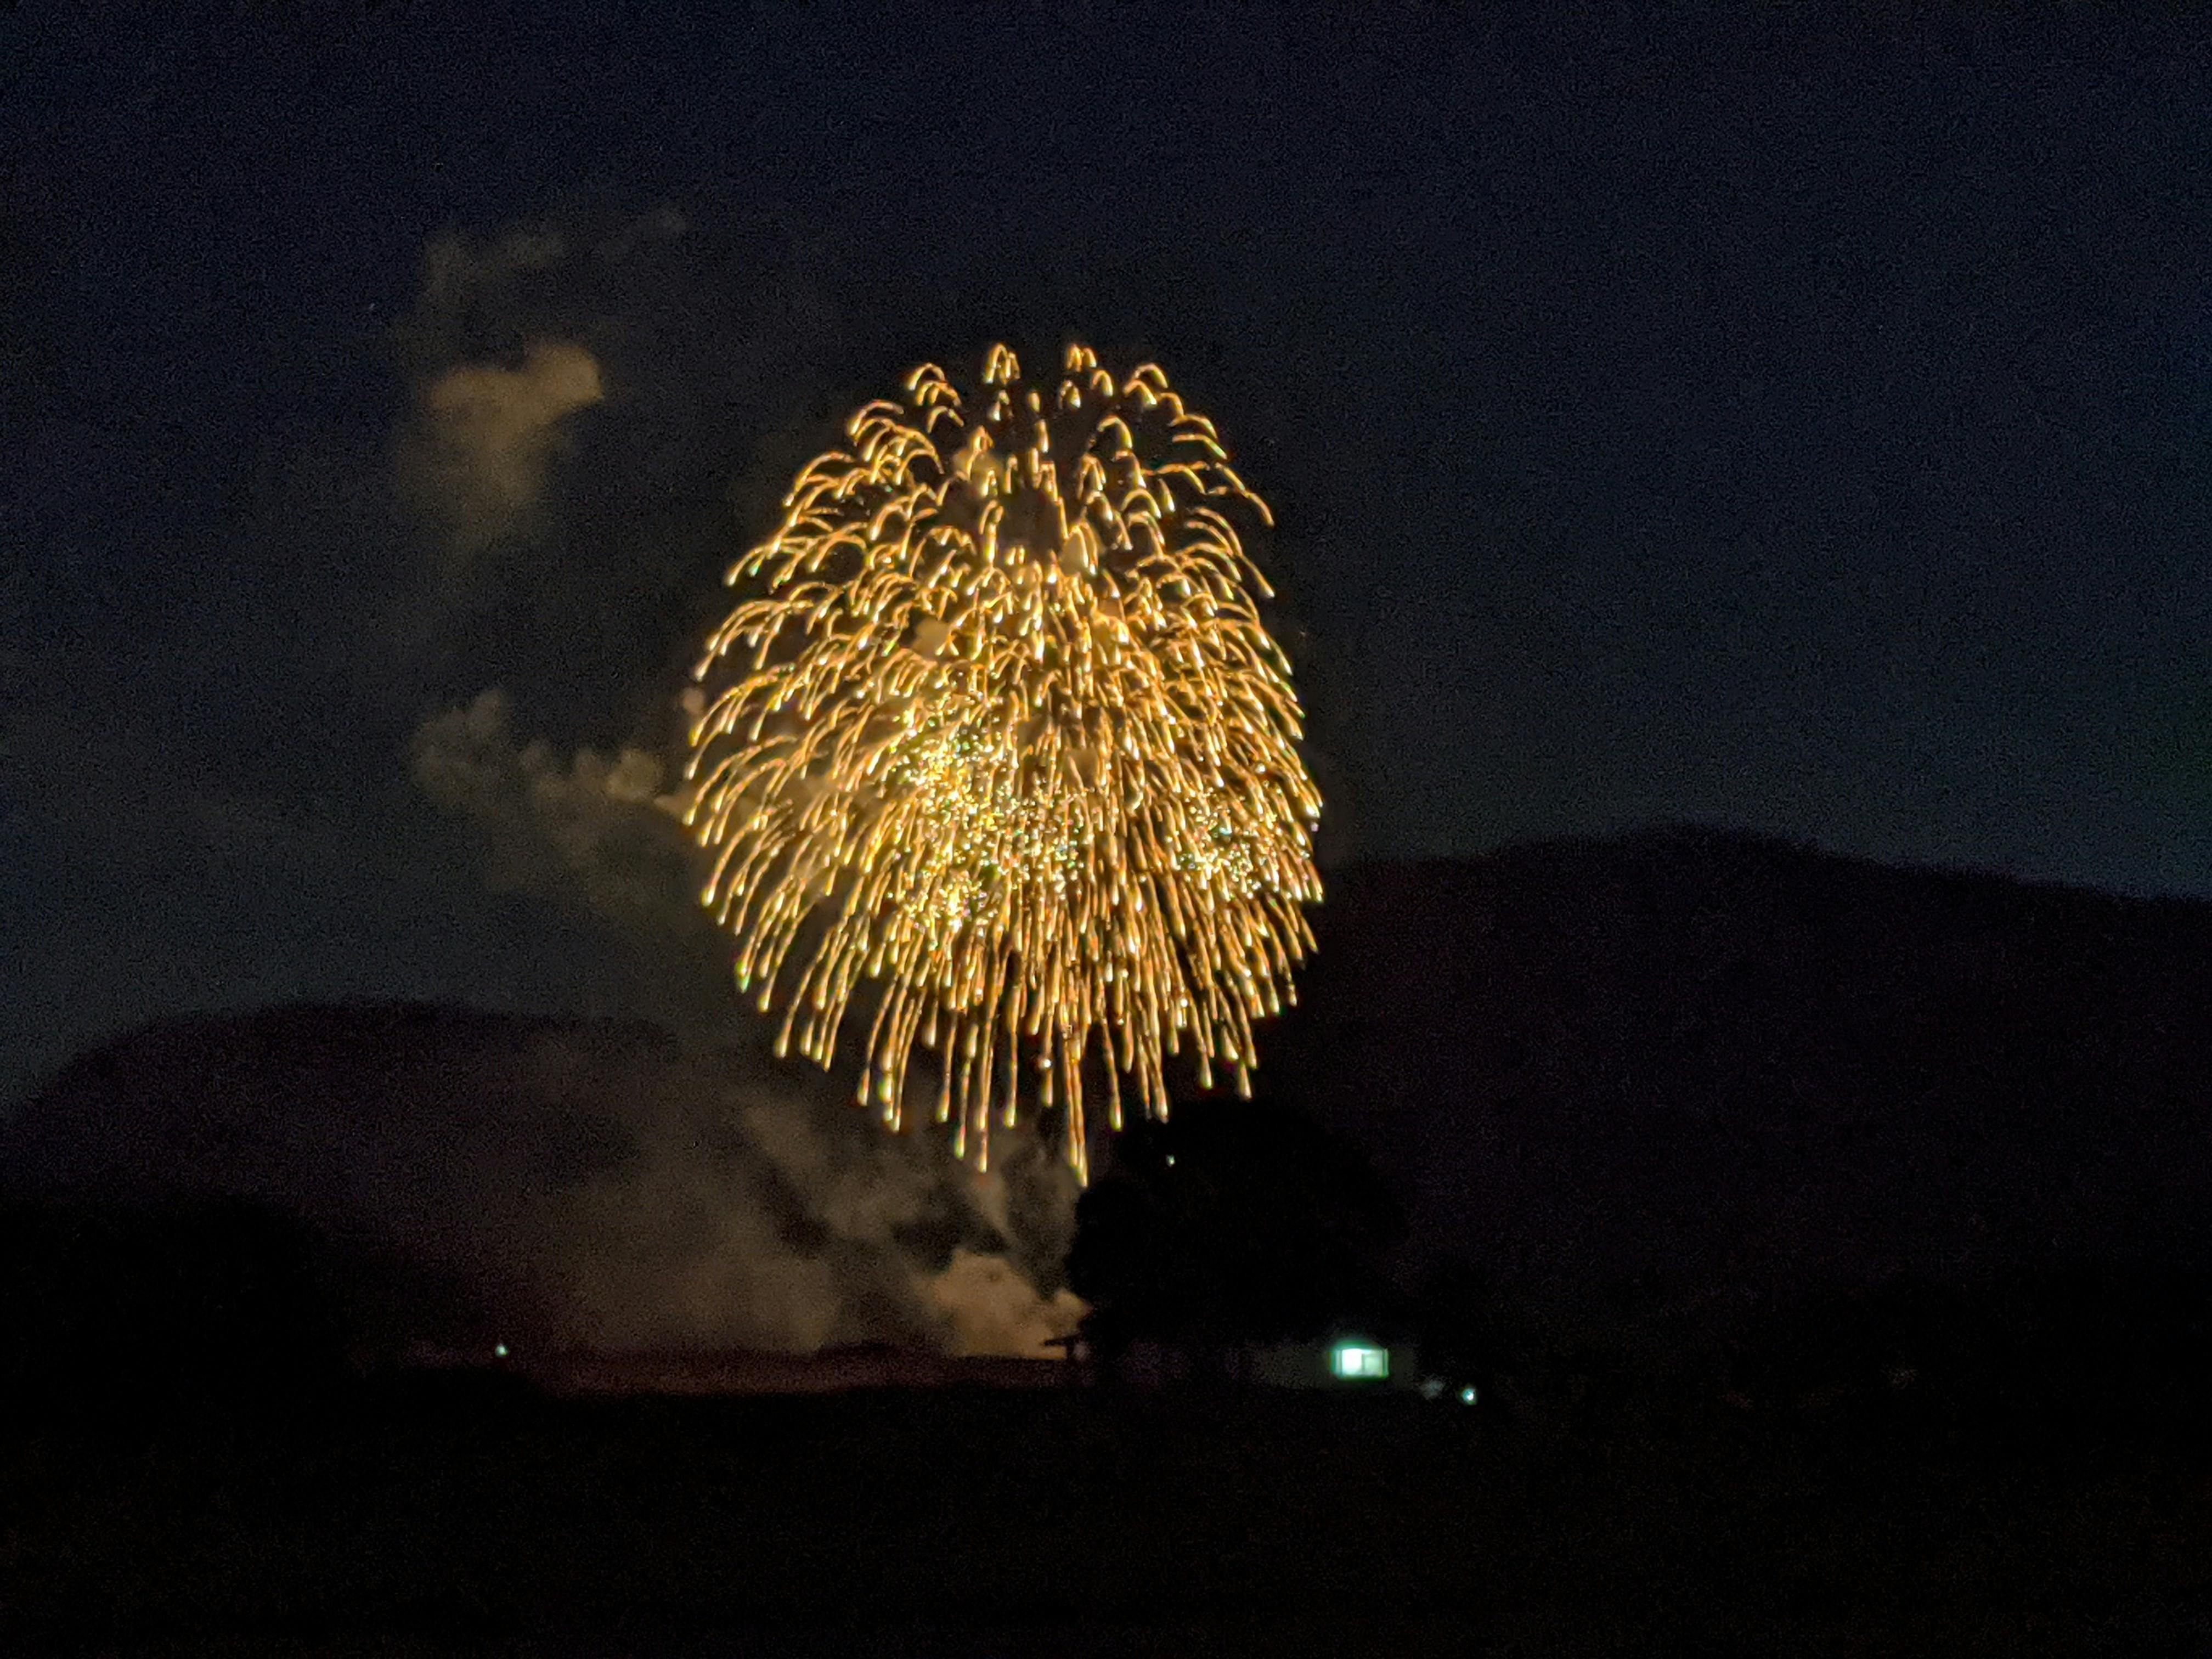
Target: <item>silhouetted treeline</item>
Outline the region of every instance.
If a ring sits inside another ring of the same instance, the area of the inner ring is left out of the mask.
[[[1109,1166],[1080,1199],[1068,1269],[1070,1286],[1093,1306],[1086,1328],[1094,1346],[1109,1354],[1140,1338],[1173,1343],[1201,1355],[1243,1344],[1315,1338],[1342,1321],[1376,1322],[1396,1312],[1385,1255],[1403,1229],[1400,1205],[1357,1149],[1290,1108],[1261,1102],[1209,1098],[1181,1105],[1168,1122],[1139,1122],[1115,1138]]]

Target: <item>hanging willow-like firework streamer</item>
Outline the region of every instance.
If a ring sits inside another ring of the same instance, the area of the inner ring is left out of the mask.
[[[757,586],[711,636],[694,678],[704,683],[735,653],[750,665],[702,696],[692,732],[687,823],[714,860],[703,901],[737,939],[737,985],[786,1010],[777,1042],[830,1066],[849,999],[862,979],[881,983],[857,1096],[898,1127],[915,1042],[940,1056],[936,1118],[955,1123],[957,1151],[987,1168],[993,1115],[1012,1126],[1030,1070],[1039,1104],[1065,1107],[1069,1159],[1087,1169],[1084,1057],[1097,1035],[1117,1129],[1125,1076],[1146,1112],[1167,1114],[1164,1057],[1193,1041],[1202,1087],[1221,1061],[1249,1095],[1255,1021],[1295,1000],[1291,970],[1314,944],[1301,907],[1322,897],[1310,841],[1321,800],[1295,746],[1302,723],[1286,659],[1260,620],[1254,595],[1273,596],[1241,543],[1229,512],[1269,513],[1232,470],[1211,421],[1188,410],[1154,365],[1115,382],[1088,349],[1073,346],[1050,398],[1022,384],[1013,353],[992,350],[975,416],[934,365],[908,377],[903,403],[872,402],[848,422],[850,448],[820,455],[799,474],[775,532],[730,569],[728,583]]]

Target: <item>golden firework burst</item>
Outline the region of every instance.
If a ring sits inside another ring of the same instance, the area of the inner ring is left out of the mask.
[[[871,402],[848,423],[850,447],[820,455],[798,475],[775,533],[732,566],[726,581],[755,589],[709,638],[694,677],[704,684],[733,653],[750,660],[702,694],[691,733],[686,823],[714,860],[702,900],[737,939],[737,985],[785,1012],[776,1044],[830,1066],[850,998],[864,979],[880,986],[857,1097],[897,1127],[915,1043],[938,1055],[937,1120],[955,1124],[957,1152],[988,1168],[991,1121],[1017,1122],[1029,1071],[1038,1104],[1065,1108],[1068,1158],[1086,1171],[1085,1059],[1095,1035],[1116,1129],[1126,1077],[1144,1111],[1167,1115],[1164,1058],[1192,1041],[1202,1087],[1220,1061],[1249,1095],[1255,1021],[1295,1000],[1291,971],[1314,944],[1301,907],[1322,897],[1310,842],[1321,799],[1295,746],[1303,732],[1288,664],[1256,610],[1272,592],[1243,548],[1231,513],[1273,520],[1233,470],[1211,421],[1188,410],[1155,365],[1116,381],[1086,348],[1073,347],[1051,394],[1023,385],[1012,351],[990,352],[975,415],[935,365],[915,370],[899,402]]]

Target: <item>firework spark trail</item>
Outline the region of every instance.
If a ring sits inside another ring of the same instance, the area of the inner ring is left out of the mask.
[[[1086,1170],[1085,1060],[1096,1036],[1117,1129],[1125,1076],[1146,1113],[1167,1115],[1164,1058],[1192,1040],[1203,1087],[1219,1060],[1249,1094],[1254,1022],[1296,1000],[1291,970],[1314,944],[1301,907],[1322,897],[1310,848],[1320,797],[1295,747],[1303,730],[1288,662],[1261,623],[1254,595],[1271,597],[1228,512],[1269,513],[1232,470],[1212,422],[1186,409],[1157,366],[1141,366],[1118,385],[1086,348],[1072,347],[1051,401],[1021,382],[1015,356],[1002,345],[989,354],[977,416],[934,365],[908,377],[903,403],[871,402],[848,423],[851,447],[818,456],[796,478],[776,532],[732,567],[727,581],[761,585],[711,635],[694,676],[703,684],[733,656],[744,662],[703,694],[692,730],[686,822],[714,860],[703,901],[735,937],[738,987],[786,1010],[776,1044],[830,1066],[850,997],[861,979],[882,982],[857,1095],[898,1127],[915,1042],[939,1055],[937,1121],[954,1123],[957,1151],[988,1168],[991,1124],[1017,1121],[1026,1066],[1038,1105],[1065,1109],[1068,1158]]]

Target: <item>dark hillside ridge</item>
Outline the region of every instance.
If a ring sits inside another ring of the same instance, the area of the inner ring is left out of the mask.
[[[1722,1310],[1909,1273],[1963,1286],[2020,1268],[2087,1261],[2212,1270],[2212,905],[2134,900],[1979,875],[1886,866],[1735,833],[1668,829],[1610,839],[1527,844],[1476,860],[1355,866],[1334,875],[1295,1012],[1261,1030],[1261,1093],[1304,1106],[1363,1145],[1408,1205],[1413,1257],[1461,1253],[1504,1282],[1560,1292],[1617,1313]],[[291,1008],[149,1027],[75,1060],[0,1128],[0,1190],[241,1191],[436,1246],[441,1270],[482,1259],[530,1288],[552,1239],[599,1236],[550,1228],[549,1210],[653,1169],[712,1176],[638,1189],[641,1216],[665,1211],[679,1191],[690,1228],[712,1221],[719,1183],[765,1223],[758,1249],[835,1254],[787,1172],[804,1170],[731,1134],[725,1091],[804,1101],[807,1139],[871,1168],[887,1154],[837,1079],[806,1067],[690,1058],[651,1026],[533,1020],[448,1007]],[[929,1188],[930,1239],[900,1246],[933,1264],[969,1225],[945,1160],[927,1157],[901,1178]],[[733,1273],[753,1244],[725,1247]]]
[[[1266,1084],[1363,1139],[1410,1200],[1421,1246],[1461,1249],[1503,1278],[1599,1293],[1616,1308],[1686,1308],[1912,1273],[1960,1285],[2022,1267],[2082,1260],[2212,1267],[2212,905],[2130,899],[1974,874],[1884,866],[1747,835],[1671,828],[1609,840],[1525,844],[1480,860],[1368,866],[1340,872],[1315,919],[1322,948],[1301,978],[1301,1007],[1261,1039]]]
[[[819,1346],[881,1341],[930,1348],[951,1339],[952,1319],[1024,1318],[1066,1246],[1048,1200],[1066,1179],[1041,1156],[1007,1176],[1006,1207],[986,1216],[957,1167],[918,1139],[892,1141],[850,1106],[849,1086],[806,1067],[770,1067],[745,1053],[693,1053],[648,1023],[526,1018],[422,1004],[289,1007],[161,1024],[121,1037],[70,1063],[0,1127],[0,1200],[131,1206],[236,1197],[301,1218],[356,1266],[379,1349],[457,1348],[811,1351]],[[963,1251],[1005,1259],[1009,1272],[939,1279]]]

